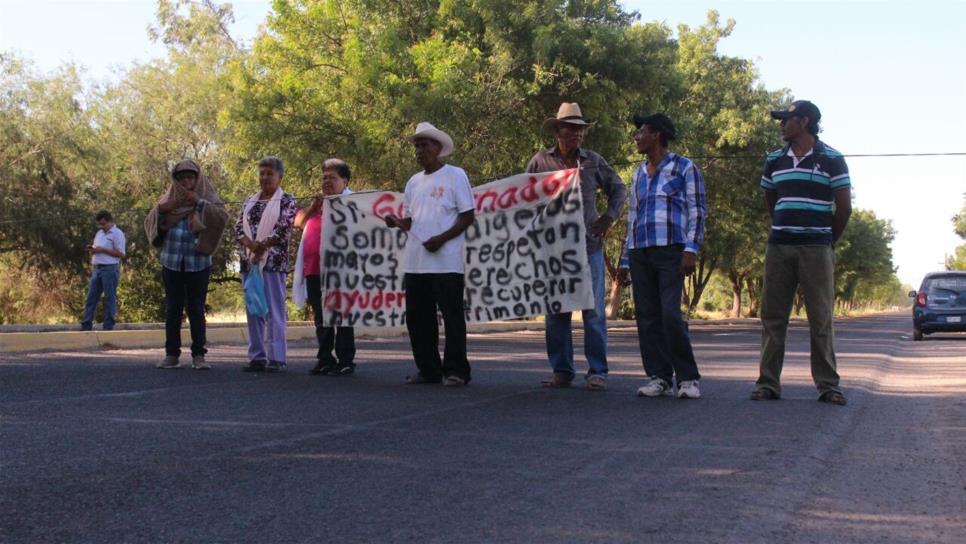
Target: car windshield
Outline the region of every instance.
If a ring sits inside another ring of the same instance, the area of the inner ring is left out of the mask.
[[[961,293],[966,292],[966,276],[951,276],[947,277],[931,278],[927,283],[927,291],[934,291],[939,290],[948,292]]]

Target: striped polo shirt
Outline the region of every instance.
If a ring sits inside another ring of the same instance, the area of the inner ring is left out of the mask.
[[[777,193],[777,202],[774,210],[769,243],[795,245],[832,245],[832,233],[834,193],[838,190],[851,188],[847,165],[842,154],[817,139],[812,149],[800,160],[794,156],[790,145],[774,151],[767,156],[760,185],[763,189]]]

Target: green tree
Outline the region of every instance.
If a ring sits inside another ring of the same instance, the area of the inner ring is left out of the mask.
[[[947,260],[946,268],[950,270],[961,270],[966,271],[966,244],[963,244],[956,247],[953,255],[948,257]]]
[[[90,110],[91,94],[83,87],[78,69],[70,64],[47,76],[37,73],[28,63],[4,53],[0,58],[0,155],[0,278],[8,295],[1,295],[0,323],[27,317],[31,320],[45,322],[51,313],[66,312],[77,314],[82,306],[86,264],[90,260],[85,250],[96,232],[92,214],[101,200],[99,164],[104,150],[92,127]]]
[[[955,248],[953,255],[947,258],[946,268],[950,270],[966,270],[966,244],[961,244]],[[961,211],[951,219],[954,226],[954,232],[966,241],[966,202]]]
[[[787,94],[783,91],[770,93],[761,86],[754,63],[748,60],[720,55],[717,51],[719,42],[730,35],[736,25],[732,19],[722,24],[717,12],[711,10],[705,25],[695,29],[680,24],[677,67],[683,79],[684,93],[672,113],[682,138],[676,151],[695,158],[704,173],[708,204],[708,217],[705,243],[700,254],[696,273],[688,279],[686,296],[689,314],[697,308],[706,285],[716,270],[724,269],[734,291],[732,315],[739,315],[742,291],[760,276],[761,255],[768,232],[768,218],[758,186],[762,162],[766,152],[780,144],[779,134],[768,114]]]
[[[846,310],[851,309],[858,300],[863,288],[867,290],[882,284],[892,282],[895,270],[890,245],[896,235],[890,221],[877,218],[874,211],[857,209],[853,211],[848,227],[835,245],[836,265],[835,269],[836,283],[836,297]]]
[[[275,147],[290,159],[299,184],[328,156],[341,156],[355,166],[360,181],[370,187],[400,189],[415,167],[405,138],[417,121],[428,120],[452,134],[458,143],[453,160],[467,170],[473,182],[520,172],[533,152],[551,142],[539,129],[543,119],[553,114],[562,100],[576,100],[598,122],[587,143],[608,157],[625,157],[629,142],[627,119],[630,112],[656,105],[669,77],[666,67],[673,52],[665,28],[655,25],[632,25],[637,15],[624,12],[616,2],[504,1],[406,1],[390,3],[367,1],[275,1],[267,32],[258,39],[252,57],[236,75],[235,84],[240,100],[233,113],[240,122],[239,155]]]
[[[251,160],[239,160],[232,156],[223,143],[232,139],[231,124],[221,122],[232,100],[229,83],[229,71],[246,53],[226,31],[233,17],[229,4],[218,5],[208,0],[202,2],[159,0],[156,25],[149,30],[150,37],[166,45],[167,57],[131,68],[123,80],[107,88],[99,97],[95,120],[100,133],[107,144],[108,175],[113,200],[125,207],[129,248],[124,280],[119,284],[119,298],[122,302],[126,320],[163,320],[163,295],[157,251],[150,247],[141,226],[145,215],[167,188],[171,164],[184,158],[196,159],[226,201],[236,200],[252,191],[251,172],[243,180],[229,175],[227,165],[235,165],[238,171],[253,170]],[[215,256],[212,283],[213,291],[226,283],[230,286],[237,281],[236,275],[225,266],[234,259],[234,246],[230,241],[230,232],[226,231],[226,239]],[[230,213],[236,213],[235,206],[229,206]]]

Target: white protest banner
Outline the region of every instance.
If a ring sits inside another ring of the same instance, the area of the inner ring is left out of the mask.
[[[482,322],[500,319],[511,319],[593,308],[593,294],[586,252],[584,223],[578,169],[537,174],[521,174],[479,186],[473,189],[476,206],[475,223],[466,230],[465,259],[465,307],[467,322]],[[364,327],[383,326],[403,326],[405,322],[405,295],[403,287],[403,253],[408,233],[385,227],[383,217],[390,213],[403,217],[403,195],[395,192],[369,192],[326,198],[321,244],[324,320],[327,325]]]

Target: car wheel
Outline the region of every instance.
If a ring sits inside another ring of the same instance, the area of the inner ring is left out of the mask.
[[[913,333],[913,337],[914,341],[922,341],[923,339],[923,333],[921,329],[917,327],[914,327]]]

